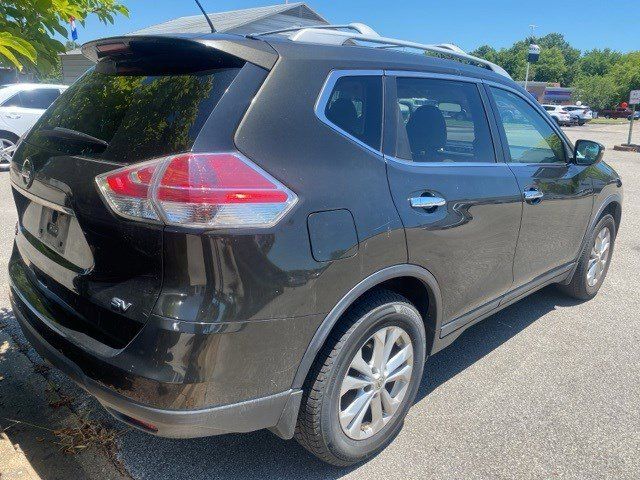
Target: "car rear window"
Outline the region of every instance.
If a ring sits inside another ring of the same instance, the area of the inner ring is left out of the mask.
[[[145,75],[129,75],[102,73],[94,70],[86,74],[65,92],[58,100],[41,118],[26,141],[58,152],[125,163],[132,162],[190,150],[198,134],[217,103],[238,73],[240,68],[226,68],[209,71],[183,74]],[[51,134],[56,127],[88,135],[103,142],[102,144]]]

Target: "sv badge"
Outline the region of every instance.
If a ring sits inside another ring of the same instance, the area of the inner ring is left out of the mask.
[[[119,298],[115,297],[110,301],[111,308],[115,310],[123,313],[125,312],[131,307],[132,303],[121,299]]]

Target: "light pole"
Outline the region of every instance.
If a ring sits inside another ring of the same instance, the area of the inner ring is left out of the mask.
[[[528,26],[531,28],[532,43],[529,46],[527,61],[526,73],[525,80],[525,84],[524,88],[527,89],[529,79],[530,67],[530,63],[536,63],[538,60],[540,52],[540,47],[533,42],[535,33],[535,29],[538,25],[532,24]]]

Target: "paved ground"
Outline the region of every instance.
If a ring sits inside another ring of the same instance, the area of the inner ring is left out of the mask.
[[[0,275],[0,418],[0,478],[117,478],[123,476],[152,479],[247,478],[482,478],[640,478],[640,285],[640,155],[608,150],[604,158],[620,172],[625,184],[624,221],[607,281],[596,300],[578,305],[548,288],[469,329],[453,346],[429,359],[419,396],[398,439],[377,458],[354,469],[337,469],[321,464],[293,442],[283,442],[267,432],[183,441],[156,438],[112,424],[96,403],[55,372],[43,370],[36,354],[24,344],[8,305],[5,274]],[[0,177],[0,201],[5,207],[0,215],[0,272],[5,272],[16,219],[6,178]],[[627,139],[624,126],[598,125],[566,129],[571,138],[592,138],[610,147]],[[95,423],[84,424],[85,439],[75,445],[89,445],[74,455],[64,455],[56,443],[69,438],[84,422],[99,422],[118,431],[114,443],[106,430],[86,434]],[[55,436],[50,430],[65,428],[66,437]],[[13,419],[35,425],[17,424]]]

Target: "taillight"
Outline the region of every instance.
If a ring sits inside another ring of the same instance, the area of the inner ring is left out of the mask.
[[[96,180],[100,191],[113,211],[117,214],[130,219],[161,220],[166,224],[205,228],[266,227],[276,224],[293,206],[297,200],[296,195],[279,182],[238,153],[188,153],[163,158],[124,168],[98,176]]]
[[[160,220],[153,206],[150,196],[152,177],[159,165],[160,161],[151,161],[118,170],[96,177],[96,181],[100,191],[112,210],[116,213],[126,218],[135,219]]]

